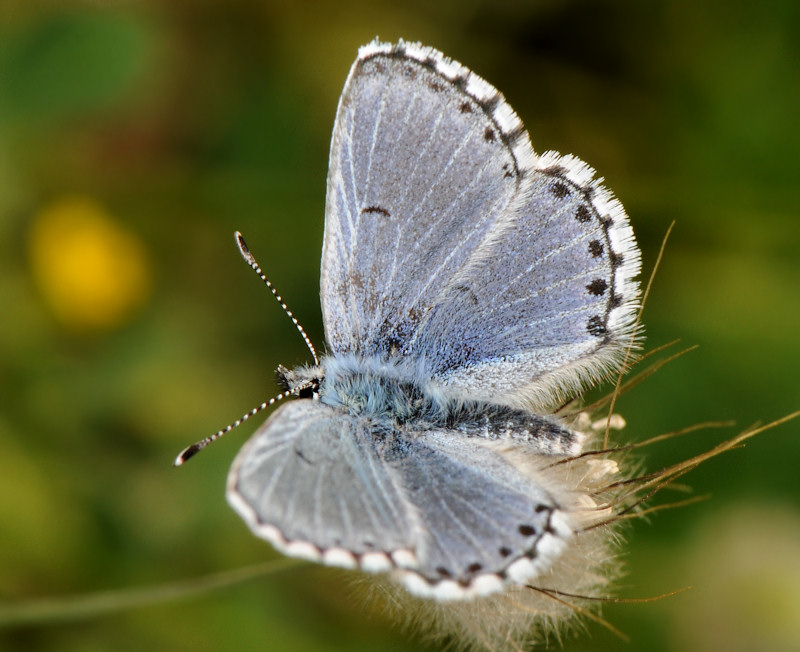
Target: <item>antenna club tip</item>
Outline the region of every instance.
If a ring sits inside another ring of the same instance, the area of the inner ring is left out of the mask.
[[[250,252],[249,248],[244,239],[243,235],[239,231],[235,231],[234,235],[237,246],[243,253],[249,254]]]
[[[243,237],[240,232],[236,231],[235,234],[234,233],[237,246],[241,255],[245,260],[251,267],[258,265]]]
[[[173,462],[173,466],[177,467],[181,466],[198,452],[201,449],[196,445],[192,445],[180,452]]]

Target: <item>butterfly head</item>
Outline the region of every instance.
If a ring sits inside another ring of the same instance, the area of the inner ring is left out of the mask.
[[[325,375],[324,369],[322,365],[302,365],[291,370],[280,364],[276,370],[276,380],[280,387],[286,392],[294,395],[300,398],[318,398],[320,386],[324,379]]]

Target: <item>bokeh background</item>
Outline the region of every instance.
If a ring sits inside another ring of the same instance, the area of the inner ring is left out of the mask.
[[[618,406],[629,422],[622,440],[636,441],[700,421],[734,419],[738,426],[670,441],[646,450],[647,467],[653,470],[704,450],[750,424],[778,418],[800,407],[800,236],[798,174],[800,147],[800,6],[797,2],[473,1],[292,3],[267,0],[93,1],[0,2],[0,610],[29,599],[138,588],[200,577],[278,557],[267,544],[253,538],[223,500],[226,469],[254,426],[244,426],[178,471],[170,466],[176,452],[276,393],[273,368],[309,360],[295,329],[236,253],[231,232],[241,229],[268,274],[317,343],[323,342],[317,285],[328,145],[337,98],[358,46],[374,38],[422,40],[464,63],[500,88],[525,122],[536,149],[573,152],[597,168],[625,205],[637,232],[649,273],[667,226],[677,221],[645,315],[649,346],[677,338],[701,348],[673,363],[626,396]],[[800,650],[800,420],[770,432],[694,471],[685,481],[709,501],[657,515],[628,529],[621,597],[648,597],[692,585],[688,593],[653,603],[607,606],[605,616],[632,639],[627,644],[595,623],[563,643],[566,651]],[[3,650],[434,650],[358,599],[341,573],[309,564],[177,603],[154,605],[72,622],[31,624],[0,629]]]

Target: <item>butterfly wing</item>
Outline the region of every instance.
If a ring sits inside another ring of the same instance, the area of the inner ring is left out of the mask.
[[[319,562],[323,555],[338,555],[342,562],[373,553],[381,554],[408,548],[411,526],[405,500],[378,454],[368,421],[351,417],[317,401],[297,400],[281,406],[253,436],[238,454],[229,474],[227,496],[231,504],[257,535],[268,540],[285,554],[309,557]]]
[[[314,400],[297,400],[279,408],[239,453],[228,478],[228,500],[258,536],[265,538],[286,554],[371,571],[392,571],[416,594],[445,598],[463,597],[471,592],[486,593],[501,589],[506,581],[524,582],[545,567],[559,554],[572,532],[555,496],[543,488],[544,484],[515,466],[500,447],[453,430],[401,431],[383,429],[370,419],[350,416]]]
[[[537,475],[529,465],[537,457],[526,454],[527,470],[522,470],[513,463],[513,454],[502,446],[488,445],[478,437],[465,437],[463,433],[445,429],[402,434],[387,463],[391,465],[421,525],[421,534],[416,543],[417,567],[403,577],[410,588],[420,594],[441,597],[461,597],[465,594],[492,592],[507,582],[523,584],[550,566],[553,560],[560,555],[573,532],[559,498],[545,488],[554,484]]]
[[[516,201],[533,154],[527,134],[515,114],[492,86],[433,49],[402,43],[394,46],[375,43],[362,48],[345,84],[337,112],[331,145],[321,277],[322,308],[329,350],[333,353],[388,354],[403,348],[425,314],[455,274],[465,264]]]
[[[410,348],[427,361],[430,372],[459,394],[498,402],[512,401],[516,396],[542,406],[575,393],[585,382],[594,381],[619,366],[626,350],[635,339],[633,329],[639,294],[635,277],[640,271],[640,254],[622,206],[593,179],[593,171],[577,159],[549,153],[539,159],[525,206],[500,228],[492,239],[451,281],[421,325]]]
[[[338,109],[332,142],[321,277],[322,309],[331,353],[358,353],[365,356],[399,354],[421,360],[426,373],[466,396],[533,406],[551,404],[621,365],[622,352],[633,340],[632,326],[638,299],[639,252],[623,208],[593,177],[593,171],[578,160],[549,153],[536,158],[519,118],[491,85],[433,49],[402,43],[394,46],[375,43],[363,48],[349,75]]]

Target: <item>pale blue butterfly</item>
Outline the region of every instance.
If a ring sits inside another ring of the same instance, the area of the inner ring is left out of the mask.
[[[640,254],[623,208],[579,159],[550,152],[536,156],[523,125],[501,94],[480,77],[433,49],[411,43],[385,44],[376,41],[362,48],[346,82],[338,108],[331,145],[321,277],[321,297],[328,352],[316,365],[278,372],[287,392],[301,397],[278,408],[239,453],[229,474],[227,499],[255,533],[286,554],[370,572],[388,572],[415,595],[446,600],[481,596],[526,583],[552,568],[586,524],[578,515],[587,498],[575,495],[569,480],[547,471],[555,462],[580,455],[584,436],[548,414],[562,401],[620,368],[635,335]]]

